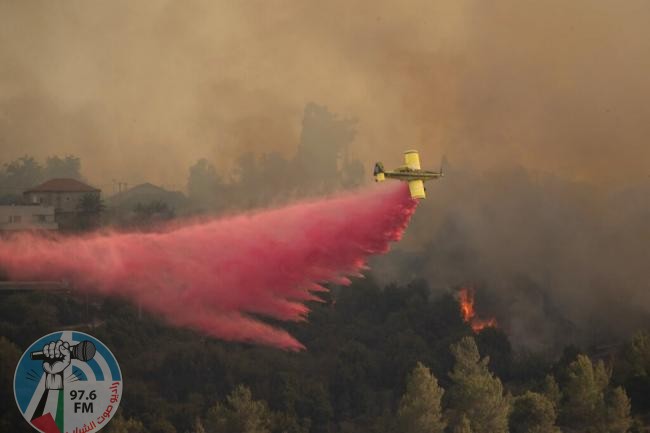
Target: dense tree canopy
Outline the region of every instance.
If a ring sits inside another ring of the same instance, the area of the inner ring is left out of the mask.
[[[495,339],[477,338],[459,316],[459,306],[452,295],[430,296],[431,291],[422,282],[381,288],[370,277],[326,295],[324,304],[314,304],[309,323],[292,324],[288,328],[309,348],[301,353],[288,353],[274,349],[216,341],[193,332],[172,328],[145,314],[140,319],[136,309],[116,299],[88,299],[67,293],[0,292],[0,379],[1,431],[24,432],[31,431],[16,409],[10,392],[14,369],[21,351],[38,337],[58,329],[73,327],[99,337],[117,356],[125,379],[124,398],[116,418],[111,422],[108,433],[168,433],[268,431],[272,433],[385,433],[399,431],[495,432],[502,431],[523,432],[556,432],[555,414],[561,413],[557,426],[581,431],[626,432],[632,425],[631,403],[624,389],[610,383],[607,366],[578,353],[568,360],[545,364],[528,356],[519,358],[510,351],[499,354],[520,371],[522,362],[543,370],[543,374],[503,383],[493,374],[483,353],[496,353],[504,345],[480,346]],[[636,412],[636,425],[643,425],[642,413]],[[515,395],[510,399],[506,388]]]
[[[453,383],[449,391],[449,404],[451,408],[451,417],[454,423],[459,423],[464,415],[469,420],[473,433],[499,433],[508,431],[508,417],[509,405],[504,393],[503,386],[499,378],[495,377],[488,369],[489,358],[481,359],[478,348],[473,338],[465,337],[450,347],[455,360],[453,369],[449,376]]]
[[[397,413],[398,419],[399,431],[406,433],[442,433],[446,425],[443,416],[441,406],[441,401],[444,391],[438,384],[437,379],[431,374],[430,370],[421,363],[419,361],[416,366],[407,379],[406,392],[401,399]]]
[[[563,424],[576,429],[590,429],[597,432],[626,432],[631,425],[630,410],[630,402],[624,390],[619,387],[611,389],[610,380],[610,373],[601,359],[594,364],[587,356],[581,354],[567,367],[567,379],[562,392],[563,400],[561,415],[561,420]]]
[[[213,407],[208,410],[205,426],[206,433],[270,433],[271,421],[271,414],[267,406],[266,402],[253,400],[250,389],[239,384],[227,397],[225,403],[218,403]]]
[[[516,397],[513,402],[512,411],[510,415],[510,433],[560,433],[560,429],[555,426],[556,416],[555,409],[552,401],[543,395],[530,391],[526,391],[523,395]]]
[[[454,427],[452,431],[454,433],[472,433],[471,425],[469,419],[464,414],[460,419]]]

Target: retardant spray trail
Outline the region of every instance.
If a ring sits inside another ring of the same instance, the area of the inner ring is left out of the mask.
[[[324,291],[323,283],[349,284],[348,277],[359,275],[369,255],[386,253],[390,242],[399,240],[417,204],[410,196],[406,184],[386,184],[316,201],[304,202],[281,208],[244,214],[208,221],[188,223],[161,233],[107,233],[76,237],[45,237],[23,234],[0,242],[0,266],[13,280],[68,280],[79,290],[126,297],[152,312],[161,314],[173,324],[193,328],[222,339],[254,342],[294,350],[302,348],[301,344],[285,331],[271,326],[251,316],[260,315],[286,321],[304,320],[308,311],[304,301],[319,299],[312,292]]]

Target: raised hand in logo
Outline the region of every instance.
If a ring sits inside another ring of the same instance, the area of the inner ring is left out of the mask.
[[[55,342],[51,342],[45,345],[43,349],[43,354],[45,357],[43,364],[43,369],[46,374],[45,388],[53,390],[58,389],[63,389],[63,371],[70,366],[71,360],[70,346],[68,342],[59,340]]]

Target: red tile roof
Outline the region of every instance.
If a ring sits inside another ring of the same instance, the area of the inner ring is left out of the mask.
[[[36,192],[100,192],[101,190],[90,186],[77,180],[69,178],[58,178],[49,180],[35,187],[26,190],[25,193]]]

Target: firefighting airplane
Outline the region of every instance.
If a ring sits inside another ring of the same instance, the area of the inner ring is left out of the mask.
[[[422,170],[420,164],[419,153],[415,150],[409,150],[404,153],[405,165],[399,167],[393,171],[385,171],[382,163],[378,161],[375,165],[374,172],[375,182],[383,182],[386,178],[399,180],[408,182],[411,198],[422,199],[426,197],[424,182],[433,179],[437,179],[445,176],[441,168],[439,172]]]

